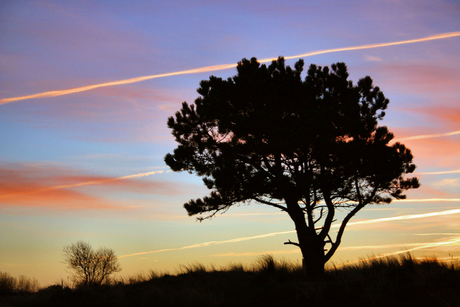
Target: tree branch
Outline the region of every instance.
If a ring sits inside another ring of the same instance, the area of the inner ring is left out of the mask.
[[[366,205],[369,204],[375,195],[377,191],[377,187],[376,186],[370,196],[368,197],[363,201],[360,191],[360,189],[357,178],[355,180],[355,186],[357,193],[358,200],[359,204],[351,211],[349,213],[343,220],[336,237],[336,242],[334,243],[331,242],[332,246],[328,253],[326,254],[325,259],[326,262],[330,259],[337,249],[341,242],[342,237],[347,224],[352,217]]]
[[[288,244],[292,245],[296,245],[295,246],[299,247],[301,246],[297,243],[293,242],[289,240],[287,241],[289,242],[284,242],[285,245],[290,245]]]
[[[319,220],[320,221],[323,215],[323,208],[321,208],[320,213],[320,217],[319,215],[318,219],[317,219],[312,223],[316,224]]]
[[[319,234],[319,237],[323,242],[330,230],[331,225],[333,221],[335,213],[335,210],[334,205],[331,199],[330,194],[328,190],[323,188],[323,196],[327,206],[328,210],[326,218],[324,223],[324,227],[323,228]]]
[[[287,208],[278,204],[273,203],[268,201],[266,201],[257,197],[253,197],[252,199],[263,204],[265,204],[271,206],[272,206],[279,209],[283,211],[287,211]]]

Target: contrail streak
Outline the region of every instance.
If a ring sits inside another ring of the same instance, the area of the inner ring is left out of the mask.
[[[330,49],[325,50],[306,53],[298,55],[285,57],[285,59],[293,59],[302,57],[306,57],[323,54],[336,52],[351,51],[366,49],[380,48],[383,47],[399,45],[415,43],[424,42],[434,40],[450,38],[460,36],[460,31],[456,32],[444,33],[426,37],[417,39],[407,40],[394,42],[373,44],[349,47]],[[265,59],[261,61],[268,62],[274,59]]]
[[[181,75],[208,72],[233,68],[237,65],[233,64],[224,64],[222,65],[217,65],[175,72],[160,74],[138,77],[127,79],[103,83],[69,89],[63,90],[50,91],[31,95],[16,97],[0,99],[0,105],[23,100],[58,96],[65,95],[87,91],[103,87],[113,86],[134,83],[152,79]],[[423,42],[435,40],[444,39],[460,36],[460,31],[456,32],[444,33],[417,39],[407,40],[394,42],[373,44],[340,48],[329,49],[310,52],[292,56],[285,57],[286,60],[312,56],[329,53],[349,51],[377,48],[399,45]],[[270,62],[277,59],[275,58],[267,58],[258,61],[262,63]]]
[[[41,190],[49,190],[62,189],[81,186],[92,185],[108,182],[122,180],[127,179],[144,177],[156,174],[160,174],[164,172],[162,171],[150,171],[152,172],[147,172],[119,177],[103,179],[79,183],[66,185],[61,185],[43,189]]]
[[[382,255],[377,257],[372,257],[375,258],[379,258],[383,257],[392,256],[404,253],[407,253],[416,250],[431,248],[440,246],[444,246],[457,245],[460,243],[460,237],[456,237],[449,240],[440,242],[434,242],[422,244],[418,246],[412,248],[399,251]]]
[[[427,198],[425,199],[408,199],[398,200],[394,200],[394,202],[460,202],[460,198]]]
[[[415,140],[433,138],[444,137],[449,136],[458,135],[460,134],[460,130],[456,130],[458,131],[446,132],[448,133],[433,134],[423,135],[413,136],[395,139],[394,141],[402,141]]]
[[[163,252],[170,251],[174,251],[195,248],[203,247],[222,244],[240,242],[250,240],[258,239],[280,235],[287,234],[296,233],[292,230],[290,231],[276,232],[253,236],[248,237],[244,237],[227,240],[219,241],[212,241],[195,244],[177,248],[164,249],[151,251],[134,253],[120,256],[117,258],[123,258]],[[402,220],[422,218],[436,216],[448,215],[452,214],[456,214],[460,213],[460,209],[451,210],[421,214],[398,216],[394,217],[384,218],[348,223],[348,225],[370,224],[375,223],[397,220]],[[340,224],[335,224],[331,226],[335,228],[340,227]]]
[[[136,253],[125,255],[120,256],[117,258],[123,258],[127,257],[138,256],[147,254],[158,253],[168,251],[172,251],[188,249],[208,246],[215,245],[240,242],[250,240],[259,239],[279,235],[292,233],[295,231],[286,231],[282,232],[278,232],[270,233],[259,235],[247,237],[242,237],[228,240],[220,241],[212,241],[195,244],[182,247],[178,248],[165,249],[143,252]]]
[[[374,219],[370,220],[360,221],[348,223],[348,225],[355,225],[368,224],[384,222],[388,221],[403,220],[415,219],[428,217],[437,216],[449,215],[454,214],[458,214],[460,213],[460,209],[452,209],[454,210],[449,210],[445,211],[435,212],[420,214],[406,215],[393,217],[385,218]],[[336,224],[331,227],[338,227],[339,225],[340,224]]]
[[[404,246],[415,245],[417,246],[415,247],[381,255],[355,261],[334,266],[332,268],[328,268],[328,270],[339,268],[345,266],[351,265],[357,263],[364,262],[372,260],[398,255],[408,253],[415,250],[426,249],[441,246],[459,245],[460,241],[460,237],[456,237],[450,239],[446,241],[439,242],[423,243],[417,243],[406,244]],[[391,248],[399,246],[403,246],[404,244],[394,244],[396,245],[380,246],[374,246],[369,248]],[[367,248],[365,245],[363,248]],[[353,249],[352,247],[347,249]]]
[[[458,170],[446,171],[442,171],[424,172],[415,172],[415,174],[420,175],[436,175],[451,174],[460,173],[460,169],[456,169]]]

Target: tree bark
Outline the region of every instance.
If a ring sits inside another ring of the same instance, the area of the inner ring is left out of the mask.
[[[316,234],[310,235],[305,240],[305,236],[298,233],[299,245],[303,258],[302,263],[303,269],[306,275],[307,279],[312,280],[320,280],[324,278],[325,274],[324,266],[325,262],[324,255],[324,242],[321,241]]]
[[[325,274],[324,267],[325,262],[324,249],[324,240],[321,240],[320,236],[316,234],[314,223],[308,226],[305,219],[305,214],[299,206],[296,201],[291,202],[287,201],[288,212],[295,225],[298,239],[298,244],[293,244],[300,248],[303,257],[302,266],[307,278],[311,280],[319,280],[323,279]]]

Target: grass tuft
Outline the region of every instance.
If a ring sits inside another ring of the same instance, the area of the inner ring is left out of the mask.
[[[458,262],[444,263],[435,258],[415,259],[409,254],[403,254],[396,257],[383,257],[377,256],[355,263],[340,266],[327,270],[324,280],[310,281],[306,279],[300,266],[281,260],[274,259],[271,255],[262,256],[250,266],[246,267],[241,264],[231,264],[223,268],[207,267],[199,263],[182,266],[176,275],[161,274],[151,271],[145,274],[140,273],[127,278],[114,280],[109,284],[93,288],[83,288],[71,289],[62,282],[34,293],[24,294],[10,294],[0,297],[0,305],[16,306],[143,306],[323,306],[343,305],[364,306],[460,306],[460,266]],[[3,272],[0,279],[6,285],[11,285],[11,277]]]

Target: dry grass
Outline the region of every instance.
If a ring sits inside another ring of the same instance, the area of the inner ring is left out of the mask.
[[[458,263],[443,263],[434,258],[414,259],[409,253],[395,257],[378,257],[328,270],[323,281],[308,281],[299,266],[268,256],[263,256],[251,266],[246,267],[241,264],[233,264],[219,269],[198,264],[182,266],[176,275],[160,274],[151,271],[146,274],[139,274],[95,288],[71,289],[59,284],[39,291],[28,296],[9,296],[5,302],[12,306],[143,306],[332,306],[345,304],[355,306],[460,306],[460,267]]]

